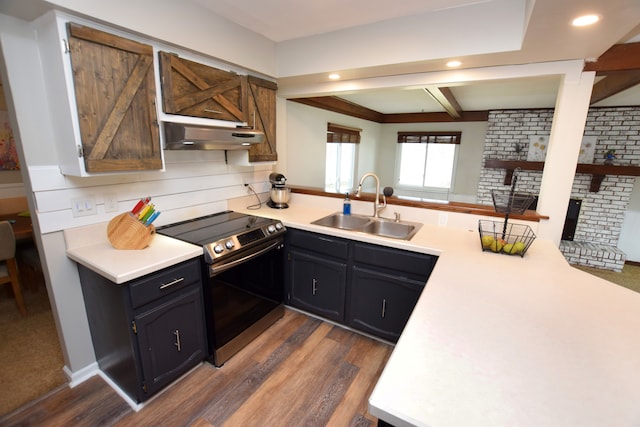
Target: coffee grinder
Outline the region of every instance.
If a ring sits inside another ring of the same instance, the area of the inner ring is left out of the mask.
[[[286,179],[283,174],[275,173],[270,173],[269,178],[271,185],[270,195],[270,199],[267,203],[268,206],[275,209],[283,209],[288,208],[287,202],[288,202],[290,195],[290,188],[286,188]]]

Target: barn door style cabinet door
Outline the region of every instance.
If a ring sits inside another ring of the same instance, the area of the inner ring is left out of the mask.
[[[99,173],[163,169],[162,152],[155,103],[156,94],[152,47],[108,32],[69,22],[67,17],[56,12],[51,12],[37,20],[36,29],[49,109],[60,169],[64,175],[87,176]]]
[[[276,99],[277,83],[252,76],[241,75],[182,58],[175,54],[161,51],[159,55],[163,105],[163,112],[168,114],[246,123],[249,128],[260,130],[265,133],[265,139],[263,143],[251,146],[248,155],[249,162],[264,162],[277,160],[276,143]]]
[[[106,172],[162,169],[161,151],[155,104],[155,88],[152,47],[110,34],[80,25],[68,23],[69,44],[77,108],[86,172]]]
[[[240,75],[181,58],[174,54],[160,51],[159,56],[163,103],[163,111],[168,114],[188,116],[239,122],[246,122],[246,88],[246,80]]]
[[[277,160],[276,143],[276,98],[277,84],[273,82],[262,79],[252,76],[248,76],[248,108],[249,116],[247,122],[256,129],[265,132],[265,142],[252,146],[249,150],[249,162],[265,162]]]

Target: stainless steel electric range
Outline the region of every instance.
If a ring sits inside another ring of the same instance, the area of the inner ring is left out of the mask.
[[[205,311],[209,350],[209,360],[217,366],[221,366],[232,356],[276,321],[284,315],[284,236],[286,229],[280,221],[231,211],[230,210],[157,228],[158,233],[203,246],[203,272]]]

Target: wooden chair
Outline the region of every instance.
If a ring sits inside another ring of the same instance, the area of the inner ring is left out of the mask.
[[[6,221],[0,221],[0,285],[11,283],[18,308],[24,317],[27,313],[23,298],[19,280],[17,264],[15,256],[16,248],[15,238],[11,224]]]

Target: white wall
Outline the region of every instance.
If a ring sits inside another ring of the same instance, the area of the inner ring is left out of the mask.
[[[474,203],[481,170],[484,141],[488,122],[423,123],[399,124],[388,124],[382,125],[381,140],[378,157],[379,161],[376,169],[380,174],[380,178],[394,186],[395,162],[397,145],[397,132],[404,131],[462,131],[462,137],[458,152],[458,156],[454,178],[454,187],[449,200],[462,200]]]
[[[358,162],[356,170],[356,180],[365,173],[373,171],[379,159],[380,130],[381,125],[368,121],[308,106],[287,100],[286,105],[286,121],[287,158],[291,160],[287,162],[286,171],[287,183],[292,185],[305,186],[320,188],[324,188],[326,152],[326,139],[327,123],[333,123],[362,129],[361,136],[361,142],[358,148]]]
[[[394,187],[394,177],[398,131],[463,131],[462,142],[460,146],[453,193],[466,201],[474,202],[481,168],[484,139],[487,126],[487,122],[389,124],[380,124],[288,101],[287,106],[287,123],[288,157],[295,160],[287,163],[287,178],[289,184],[322,188],[324,184],[326,129],[327,121],[363,129],[361,136],[362,140],[358,152],[359,160],[356,173],[356,180],[365,173],[373,171],[380,177],[381,187],[389,186]],[[366,181],[365,186],[369,192],[373,181]]]

